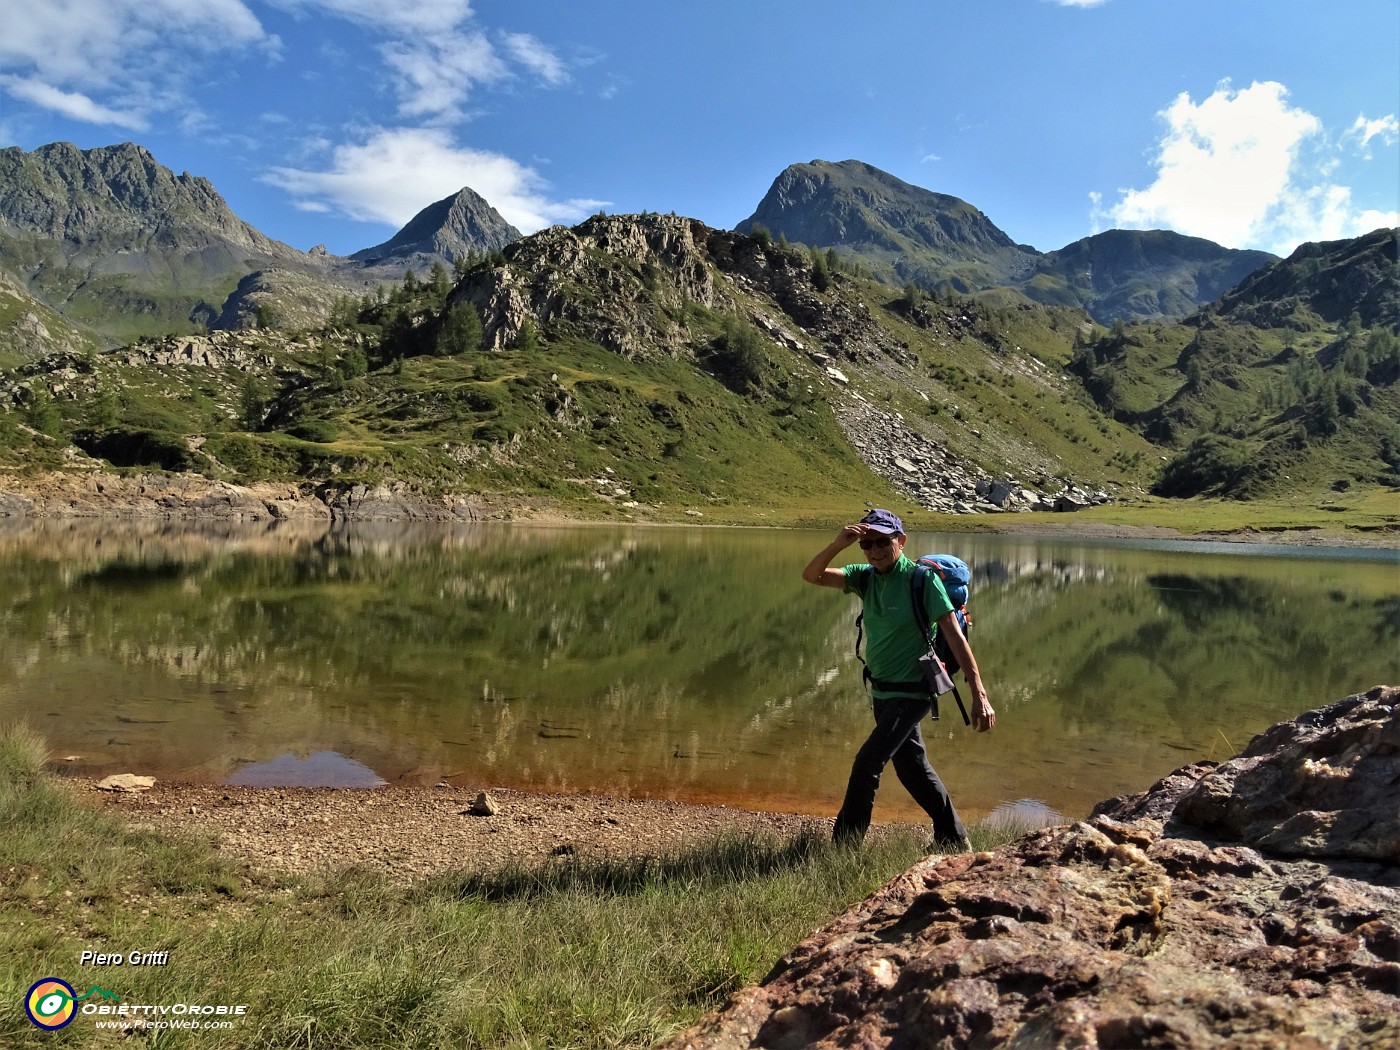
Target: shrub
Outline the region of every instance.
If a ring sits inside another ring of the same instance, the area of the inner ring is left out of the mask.
[[[154,467],[175,472],[193,470],[198,458],[189,448],[183,434],[137,428],[118,427],[102,431],[83,430],[74,435],[74,443],[90,455],[104,459],[118,467]]]
[[[1252,449],[1241,441],[1207,433],[1196,438],[1164,467],[1151,492],[1166,497],[1188,497],[1208,493],[1229,493],[1239,485],[1249,470]]]
[[[727,386],[739,393],[747,393],[758,386],[768,361],[762,336],[752,327],[742,322],[732,320],[727,322],[724,330],[712,345],[713,351],[712,361],[715,372]]]
[[[335,423],[329,420],[306,420],[299,422],[288,431],[293,436],[307,441],[319,443],[329,443],[335,441],[339,435],[339,428]]]

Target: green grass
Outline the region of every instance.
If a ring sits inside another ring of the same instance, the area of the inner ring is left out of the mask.
[[[1148,497],[1128,503],[1092,508],[1069,515],[1045,516],[1056,524],[1088,523],[1173,528],[1187,535],[1245,530],[1277,534],[1279,542],[1288,542],[1288,532],[1320,531],[1338,536],[1379,537],[1400,535],[1400,492],[1385,486],[1354,486],[1343,492],[1333,491],[1330,487],[1312,486],[1294,493],[1244,502],[1226,499],[1171,500]]]
[[[202,843],[138,830],[76,799],[64,785],[43,774],[44,743],[22,727],[0,738],[0,993],[12,1005],[35,980],[52,974],[84,987],[99,982],[129,1003],[198,1002],[248,1004],[247,1015],[219,1034],[167,1030],[153,1037],[151,1046],[292,1047],[645,1047],[717,1006],[735,989],[761,978],[784,952],[920,857],[920,838],[896,830],[873,835],[862,849],[836,848],[822,838],[730,838],[664,856],[623,860],[579,855],[534,868],[459,872],[406,888],[364,871],[278,880],[237,870]],[[105,1046],[90,1017],[81,1016],[60,1036],[39,1032],[17,1008],[0,1012],[0,1043],[9,1046]],[[169,951],[166,968],[78,969],[83,949]],[[982,848],[1013,833],[975,829],[973,838]]]

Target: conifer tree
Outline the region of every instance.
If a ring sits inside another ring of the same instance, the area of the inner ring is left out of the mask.
[[[435,351],[438,355],[455,356],[481,349],[483,332],[480,316],[474,304],[464,300],[456,303],[444,314],[435,344]]]

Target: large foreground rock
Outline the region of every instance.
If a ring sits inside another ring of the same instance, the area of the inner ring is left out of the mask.
[[[1400,688],[1379,687],[1270,728],[1234,759],[1216,768],[1203,763],[1178,770],[1145,793],[1101,804],[1083,823],[1043,830],[994,853],[930,859],[917,865],[788,954],[761,985],[742,990],[724,1007],[666,1045],[674,1048],[805,1047],[1224,1048],[1394,1048],[1400,1039]]]

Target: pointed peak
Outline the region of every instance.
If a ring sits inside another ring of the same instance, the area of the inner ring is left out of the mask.
[[[495,251],[521,238],[521,232],[503,218],[482,196],[469,187],[463,187],[453,194],[425,207],[388,241],[352,254],[351,258],[369,264],[381,264],[420,255],[435,255],[451,263],[475,253]]]

